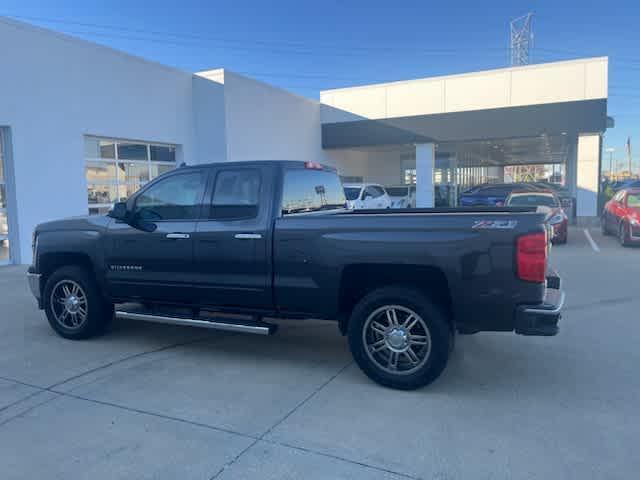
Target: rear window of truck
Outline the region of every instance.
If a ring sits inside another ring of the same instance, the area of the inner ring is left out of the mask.
[[[282,215],[335,209],[346,208],[345,194],[340,179],[335,171],[315,169],[285,169],[282,204]]]

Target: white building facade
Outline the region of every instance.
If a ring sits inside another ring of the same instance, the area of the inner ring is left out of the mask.
[[[576,192],[579,216],[596,216],[601,142],[600,137],[606,127],[607,58],[599,58],[322,92],[318,102],[222,69],[191,74],[117,51],[16,21],[0,18],[0,44],[15,46],[3,51],[3,69],[0,78],[0,264],[31,262],[31,234],[36,224],[56,218],[105,212],[111,203],[127,196],[154,177],[184,162],[188,164],[265,159],[319,161],[335,165],[344,178],[395,184],[416,181],[419,205],[433,206],[435,188],[444,180],[460,181],[463,175],[480,172],[504,176],[503,165],[543,156],[546,163],[564,163],[567,185]],[[521,129],[499,122],[493,129],[482,131],[475,123],[500,116],[501,111]],[[547,122],[547,130],[541,127],[537,122]]]

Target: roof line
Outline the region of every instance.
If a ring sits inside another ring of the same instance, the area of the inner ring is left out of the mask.
[[[0,22],[12,27],[24,30],[27,30],[44,35],[51,35],[65,41],[89,47],[101,49],[109,52],[113,54],[128,58],[139,62],[144,63],[170,71],[186,75],[194,75],[190,72],[174,67],[123,51],[98,43],[68,34],[36,25],[26,22],[20,21],[10,17],[0,15]]]
[[[520,66],[513,66],[487,70],[482,70],[455,74],[441,75],[430,77],[424,77],[412,79],[378,83],[360,85],[349,87],[345,87],[323,90],[320,91],[320,95],[327,93],[328,94],[337,92],[371,88],[381,88],[396,85],[401,85],[422,82],[435,81],[472,76],[478,76],[492,74],[502,72],[509,72],[535,69],[564,64],[577,64],[600,60],[604,60],[608,61],[608,56],[600,56],[598,57],[589,57],[552,62],[539,63]]]

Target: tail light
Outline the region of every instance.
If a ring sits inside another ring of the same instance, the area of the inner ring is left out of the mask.
[[[548,253],[547,233],[543,232],[521,235],[517,240],[517,272],[518,278],[525,281],[541,283],[545,281]]]
[[[308,161],[304,163],[305,168],[310,169],[321,170],[324,168],[323,167],[320,163]]]

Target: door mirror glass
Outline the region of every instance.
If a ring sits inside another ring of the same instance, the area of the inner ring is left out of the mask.
[[[116,202],[108,213],[108,216],[122,221],[126,221],[128,214],[127,207],[125,202]]]

